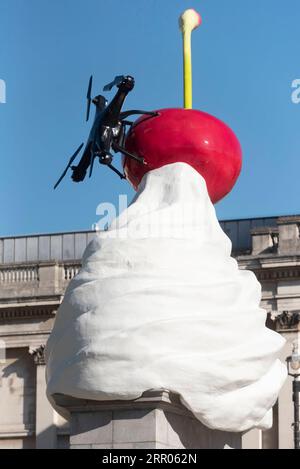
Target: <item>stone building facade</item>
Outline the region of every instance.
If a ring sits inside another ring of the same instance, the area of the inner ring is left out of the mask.
[[[69,448],[69,427],[67,422],[54,412],[45,395],[45,378],[44,347],[54,322],[56,312],[63,298],[64,292],[70,280],[79,270],[82,253],[95,233],[81,232],[0,238],[0,448]],[[262,286],[262,306],[268,313],[267,325],[285,336],[287,342],[281,357],[283,361],[291,354],[291,343],[298,335],[300,315],[300,216],[267,218],[229,221],[220,222],[222,227],[232,241],[233,253],[241,269],[249,269],[255,273]],[[293,448],[293,434],[292,427],[293,417],[292,386],[290,377],[282,390],[274,410],[274,423],[272,429],[266,432],[253,430],[243,436],[243,448]]]

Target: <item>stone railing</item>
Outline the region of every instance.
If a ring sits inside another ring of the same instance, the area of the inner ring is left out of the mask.
[[[73,264],[64,264],[64,280],[66,280],[68,281],[72,279],[78,273],[81,266],[79,263],[75,263]]]
[[[43,263],[39,264],[30,264],[10,265],[4,264],[0,265],[0,284],[8,284],[25,283],[40,282],[40,269],[43,269],[44,265]],[[57,265],[57,268],[62,272],[59,276],[62,281],[70,281],[79,271],[81,264],[77,261],[69,263],[69,262]],[[45,267],[49,265],[48,263],[45,263]]]
[[[4,265],[0,266],[0,283],[7,283],[5,284],[18,283],[37,282],[39,279],[39,268],[37,264],[33,264],[31,265],[19,265],[21,266],[13,265],[14,266]]]
[[[6,264],[0,264],[0,308],[6,305],[16,304],[23,303],[33,299],[43,305],[53,303],[57,303],[64,294],[68,284],[78,272],[80,268],[80,260],[73,260],[64,262],[54,262],[56,261],[34,263]]]

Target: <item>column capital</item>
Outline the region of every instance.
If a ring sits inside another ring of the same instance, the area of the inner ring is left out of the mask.
[[[33,357],[34,361],[36,365],[45,365],[45,358],[44,353],[45,345],[43,344],[39,345],[41,346],[31,347],[29,348],[29,352]]]
[[[277,332],[295,331],[300,330],[300,311],[296,310],[298,311],[285,311],[281,312],[278,314],[272,315],[271,318],[275,323],[275,327]]]

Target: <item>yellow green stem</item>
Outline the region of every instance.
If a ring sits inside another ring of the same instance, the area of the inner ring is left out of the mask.
[[[184,109],[192,109],[192,69],[191,46],[191,32],[192,31],[188,30],[183,32],[183,59],[184,77],[183,75],[184,83]]]

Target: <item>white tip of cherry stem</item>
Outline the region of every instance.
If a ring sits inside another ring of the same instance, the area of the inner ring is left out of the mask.
[[[199,13],[198,13],[193,9],[189,9],[185,11],[184,11],[180,17],[179,20],[179,24],[180,28],[183,32],[188,30],[191,31],[195,29],[201,25],[202,21],[202,19]]]

